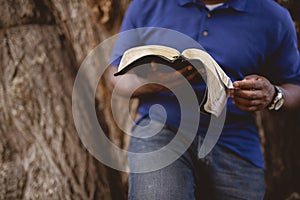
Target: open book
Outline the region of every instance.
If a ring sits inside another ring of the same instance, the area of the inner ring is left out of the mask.
[[[153,60],[160,63],[165,64],[173,68],[177,69],[183,66],[181,65],[187,66],[187,63],[192,63],[196,60],[202,63],[206,71],[207,97],[204,107],[204,110],[209,113],[219,116],[227,102],[226,88],[233,89],[233,85],[230,79],[221,68],[217,63],[209,54],[202,50],[193,48],[185,50],[181,53],[175,49],[166,46],[154,45],[148,45],[136,47],[129,49],[124,53],[118,68],[118,72],[114,75],[116,76],[124,74],[130,70],[146,62],[150,63]]]

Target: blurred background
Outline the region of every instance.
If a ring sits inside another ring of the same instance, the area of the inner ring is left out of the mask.
[[[0,199],[121,199],[126,199],[127,183],[127,174],[117,171],[105,166],[90,155],[82,145],[75,129],[71,108],[72,90],[77,71],[83,60],[93,48],[105,39],[117,33],[123,17],[130,0],[0,0]],[[257,112],[257,124],[260,131],[262,148],[265,156],[267,190],[266,199],[300,199],[300,111],[294,111],[284,115],[265,112]],[[99,83],[96,100],[99,123],[113,142],[126,150],[129,140],[116,125],[113,119],[110,108],[111,96],[104,77]],[[281,0],[277,1],[290,11],[299,35],[300,11],[300,0]],[[122,115],[124,102],[121,97],[115,100],[120,107],[119,117],[123,124],[127,123],[128,116]],[[132,100],[131,108],[133,116],[137,102]]]

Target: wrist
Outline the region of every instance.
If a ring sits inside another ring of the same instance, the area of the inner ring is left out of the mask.
[[[284,93],[283,93],[282,89],[278,86],[274,85],[274,91],[275,89],[274,95],[269,105],[267,106],[268,110],[273,110],[277,111],[278,110],[283,106],[285,99]]]
[[[147,79],[137,76],[136,77],[136,81],[135,81],[140,87],[137,88],[133,94],[133,97],[138,97],[151,94],[157,93],[162,91],[166,91],[166,88],[160,84],[156,83],[153,83]]]

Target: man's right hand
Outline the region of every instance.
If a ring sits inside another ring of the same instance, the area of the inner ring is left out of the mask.
[[[151,65],[151,69],[145,81],[149,81],[157,83],[161,83],[161,85],[163,85],[164,90],[168,90],[184,86],[185,83],[186,85],[186,81],[191,81],[195,78],[197,74],[200,74],[190,65],[186,66],[176,71],[170,72],[162,72],[158,70],[158,66],[159,65],[152,61]]]
[[[156,93],[163,91],[169,91],[172,89],[184,86],[186,83],[186,81],[190,81],[194,79],[199,72],[191,66],[186,66],[179,70],[172,72],[162,72],[158,69],[158,65],[152,61],[151,65],[151,69],[146,78],[143,78],[138,76],[132,72],[129,72],[123,75],[115,77],[113,74],[117,72],[117,67],[113,66],[109,67],[109,77],[111,85],[110,88],[116,90],[117,93],[123,96],[139,97],[143,95]],[[137,89],[135,89],[138,85],[142,86]],[[150,82],[154,84],[146,84]],[[121,82],[117,84],[118,81],[122,81]]]

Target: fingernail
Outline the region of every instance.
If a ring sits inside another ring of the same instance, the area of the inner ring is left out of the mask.
[[[187,68],[190,72],[193,68],[192,66],[188,66]]]

